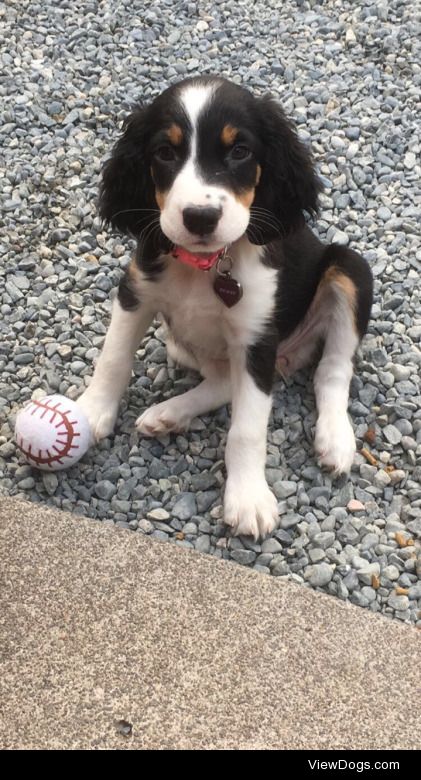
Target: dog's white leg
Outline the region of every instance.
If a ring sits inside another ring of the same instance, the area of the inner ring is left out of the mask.
[[[139,432],[148,436],[157,436],[171,432],[177,432],[187,429],[193,418],[222,406],[231,400],[231,386],[228,361],[216,361],[204,370],[205,378],[198,386],[188,391],[149,408],[137,419],[136,426]]]
[[[353,371],[353,356],[358,345],[359,337],[356,331],[353,312],[349,299],[349,291],[336,288],[330,322],[326,333],[323,354],[316,371],[314,381],[318,415],[315,438],[315,449],[318,454],[320,464],[338,473],[346,473],[350,471],[355,452],[355,438],[347,412],[349,393],[349,386]]]
[[[235,534],[252,535],[255,539],[270,532],[276,527],[278,520],[278,511],[276,499],[268,487],[265,476],[267,427],[271,406],[271,394],[260,389],[247,369],[246,349],[238,349],[232,354],[231,367],[233,402],[231,427],[228,436],[226,450],[227,479],[224,502],[224,521],[232,527]]]
[[[111,433],[114,427],[121,398],[130,380],[134,355],[154,316],[154,312],[143,304],[133,311],[127,311],[123,309],[117,297],[113,305],[111,322],[107,333],[102,351],[99,358],[91,381],[87,389],[77,401],[86,414],[91,427],[92,439],[97,442]]]

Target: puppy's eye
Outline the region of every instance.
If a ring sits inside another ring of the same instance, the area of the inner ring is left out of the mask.
[[[166,162],[173,162],[176,158],[176,153],[172,146],[168,145],[163,145],[155,151],[154,155],[159,161]]]
[[[252,153],[250,149],[246,146],[242,144],[236,144],[231,150],[230,155],[232,159],[237,160],[245,160],[250,157]]]

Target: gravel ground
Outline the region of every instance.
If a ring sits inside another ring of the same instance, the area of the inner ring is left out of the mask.
[[[0,469],[2,492],[55,506],[246,565],[264,573],[306,584],[366,608],[421,625],[421,558],[416,556],[421,535],[420,258],[416,204],[419,197],[419,73],[415,5],[404,0],[307,2],[290,0],[189,2],[169,0],[104,2],[8,0],[1,10],[4,120],[0,132],[4,202],[0,277],[1,342],[0,347]],[[326,187],[318,229],[321,236],[353,244],[370,261],[375,279],[375,302],[371,325],[358,359],[349,403],[360,449],[351,476],[334,482],[317,467],[311,446],[315,410],[310,371],[277,384],[269,436],[267,475],[279,500],[280,529],[260,545],[244,538],[229,538],[222,523],[221,490],[224,480],[223,456],[229,417],[226,408],[196,421],[187,434],[159,440],[139,439],[132,429],[140,410],[191,385],[198,379],[168,365],[159,330],[150,333],[138,354],[133,381],[123,403],[115,435],[88,452],[79,464],[67,472],[41,474],[22,463],[11,438],[15,413],[25,400],[55,391],[76,398],[88,381],[110,317],[110,296],[129,257],[131,243],[104,230],[95,212],[99,169],[118,133],[119,125],[136,99],[153,97],[172,81],[187,75],[217,71],[260,92],[271,90],[297,122],[301,136],[310,141]]]

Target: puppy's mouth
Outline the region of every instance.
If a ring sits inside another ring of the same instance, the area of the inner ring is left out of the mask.
[[[205,238],[189,237],[186,241],[186,239],[174,243],[175,246],[180,247],[185,251],[194,255],[203,256],[207,256],[216,252],[223,250],[226,244],[211,238],[213,237]]]

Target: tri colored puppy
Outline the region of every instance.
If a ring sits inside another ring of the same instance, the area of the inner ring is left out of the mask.
[[[120,284],[107,336],[91,382],[79,401],[87,413],[96,441],[113,431],[121,398],[130,379],[134,354],[156,314],[161,313],[168,326],[168,353],[180,363],[198,370],[204,379],[192,390],[146,409],[136,422],[140,435],[153,436],[186,429],[192,418],[231,402],[232,418],[226,449],[227,478],[224,501],[224,518],[235,534],[266,535],[278,524],[277,503],[265,480],[266,437],[275,368],[288,375],[305,364],[323,346],[314,381],[318,415],[314,443],[320,464],[338,473],[350,471],[356,444],[347,412],[349,385],[353,370],[353,356],[368,323],[372,298],[372,276],[362,256],[343,246],[322,244],[305,224],[303,212],[315,215],[320,187],[308,149],[300,141],[279,105],[269,96],[257,98],[243,88],[216,76],[189,79],[170,87],[150,105],[135,108],[104,170],[100,208],[103,218],[114,227],[138,239],[137,251]]]

